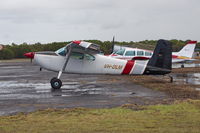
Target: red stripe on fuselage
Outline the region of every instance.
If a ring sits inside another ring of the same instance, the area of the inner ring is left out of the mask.
[[[128,60],[126,65],[122,73],[123,74],[130,74],[131,71],[135,63],[135,62],[136,61]]]
[[[172,55],[172,58],[178,58],[178,56],[176,55]]]

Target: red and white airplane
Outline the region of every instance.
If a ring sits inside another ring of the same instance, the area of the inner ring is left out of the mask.
[[[135,48],[126,47],[114,46],[114,52],[110,56],[114,58],[122,59],[127,60],[137,59],[144,60],[150,59],[153,54],[153,51],[141,49]],[[192,59],[192,57],[194,52],[195,46],[196,48],[197,41],[190,41],[178,52],[172,52],[172,63],[180,63],[189,61],[193,61],[196,59]]]
[[[167,74],[171,72],[172,57],[171,46],[171,42],[163,40],[159,40],[152,56],[149,60],[124,60],[112,58],[111,57],[100,54],[100,46],[92,43],[81,41],[74,41],[70,43],[64,47],[60,49],[55,52],[31,52],[24,54],[27,57],[33,59],[39,65],[43,68],[49,70],[58,72],[58,76],[51,79],[51,84],[52,88],[56,89],[60,89],[62,85],[60,78],[62,73],[66,73],[97,74],[104,74],[127,75],[131,75],[138,74],[136,75],[146,74],[159,75],[163,75]]]

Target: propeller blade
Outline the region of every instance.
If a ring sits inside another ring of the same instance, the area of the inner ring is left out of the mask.
[[[111,47],[110,54],[112,54],[114,50],[115,40],[115,36],[113,36],[112,44]]]

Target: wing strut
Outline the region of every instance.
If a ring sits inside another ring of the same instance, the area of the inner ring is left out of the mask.
[[[57,79],[60,79],[62,73],[65,69],[69,60],[70,56],[71,56],[72,48],[70,45],[67,47],[66,48],[68,51],[66,55],[66,60],[63,66],[62,70],[60,70],[58,74]]]
[[[59,72],[57,78],[56,77],[52,78],[50,82],[53,89],[60,89],[62,85],[62,83],[60,79],[61,76],[66,67],[72,52],[72,46],[70,45],[66,47],[67,52],[68,51],[66,55],[66,59],[64,64],[62,68]]]

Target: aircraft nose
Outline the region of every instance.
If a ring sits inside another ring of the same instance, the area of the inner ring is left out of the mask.
[[[35,54],[34,52],[28,52],[30,53],[25,53],[24,56],[26,56],[28,58],[33,59]]]

